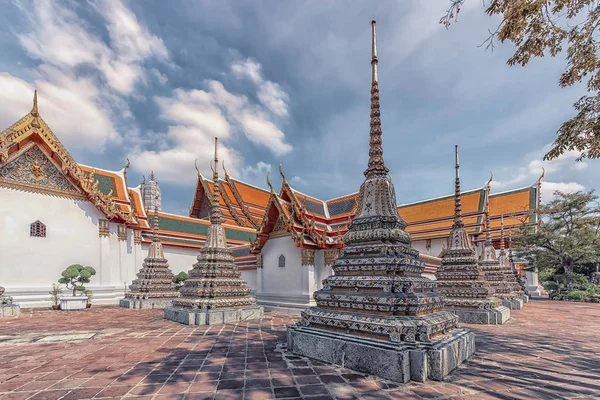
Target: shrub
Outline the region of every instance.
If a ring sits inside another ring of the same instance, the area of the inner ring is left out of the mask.
[[[49,293],[51,296],[51,300],[54,304],[56,306],[58,305],[60,298],[61,293],[62,295],[62,290],[59,285],[58,285],[54,283],[50,292]]]
[[[184,282],[185,281],[190,278],[189,274],[188,274],[185,272],[181,272],[179,273],[173,277],[173,281],[176,285],[178,290],[183,286]]]
[[[589,296],[590,296],[588,292],[583,290],[576,290],[572,291],[567,294],[567,298],[571,300],[589,300]]]
[[[96,274],[95,269],[89,266],[83,266],[79,264],[73,264],[65,269],[62,273],[62,277],[57,281],[65,286],[69,289],[73,291],[73,296],[76,296],[76,292],[78,291],[82,292],[86,290],[85,286],[83,286],[83,283],[89,283],[92,276]]]

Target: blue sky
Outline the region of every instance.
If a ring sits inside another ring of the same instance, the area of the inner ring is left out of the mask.
[[[162,189],[164,210],[187,215],[196,183],[195,159],[202,173],[209,176],[214,136],[221,138],[219,152],[232,176],[265,188],[268,170],[277,189],[280,183],[277,167],[281,161],[287,178],[300,191],[326,200],[359,190],[368,156],[370,81],[370,20],[377,19],[384,157],[394,179],[399,204],[450,194],[453,189],[453,144],[459,144],[463,189],[482,187],[494,171],[493,192],[531,185],[546,167],[543,197],[547,200],[555,188],[568,191],[595,188],[600,161],[575,162],[576,154],[568,154],[553,162],[541,162],[560,124],[574,114],[571,106],[583,93],[582,87],[562,89],[556,84],[565,65],[564,56],[532,60],[526,68],[505,65],[515,47],[500,43],[492,53],[478,47],[497,20],[486,15],[479,1],[471,0],[449,31],[437,24],[449,1],[240,1],[150,1],[138,2],[2,1],[0,41],[0,126],[7,127],[30,110],[33,90],[38,88],[40,113],[73,156],[81,163],[118,171],[130,157],[129,185],[135,186],[154,169]]]

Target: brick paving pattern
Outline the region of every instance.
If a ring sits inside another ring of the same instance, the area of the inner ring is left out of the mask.
[[[99,307],[80,312],[25,310],[20,318],[0,318],[0,399],[96,399],[115,398],[138,399],[245,399],[249,400],[282,399],[525,399],[600,398],[600,305],[594,304],[534,300],[521,311],[513,311],[510,323],[500,326],[468,326],[477,333],[477,353],[470,361],[454,372],[446,382],[395,384],[348,370],[288,354],[285,350],[286,325],[294,322],[297,317],[267,312],[263,321],[206,327],[187,327],[163,319],[161,310],[130,310],[113,307]]]

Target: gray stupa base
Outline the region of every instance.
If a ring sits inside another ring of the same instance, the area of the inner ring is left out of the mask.
[[[264,309],[260,306],[255,306],[243,308],[229,309],[204,310],[200,309],[193,310],[180,308],[169,306],[164,309],[164,318],[173,321],[188,325],[209,325],[234,323],[252,320],[262,319],[264,314]]]
[[[287,328],[287,347],[292,353],[357,371],[373,375],[399,383],[406,383],[411,380],[423,382],[429,379],[438,381],[442,381],[455,369],[472,355],[475,351],[475,336],[472,332],[462,329],[456,329],[441,339],[428,344],[404,342],[397,343],[328,331],[295,325]]]
[[[120,300],[119,304],[121,308],[122,307],[132,309],[163,309],[171,305],[173,299],[158,298],[152,299],[153,298],[145,299],[140,299],[124,298]]]
[[[459,321],[463,323],[474,324],[480,324],[499,325],[503,324],[510,319],[510,308],[503,306],[501,306],[494,309],[488,310],[470,309],[448,308],[445,310],[451,311],[459,317]]]
[[[20,306],[15,304],[1,304],[0,307],[0,317],[17,316],[21,315],[20,314]]]
[[[523,305],[523,300],[519,298],[515,298],[513,299],[502,299],[502,305],[512,310],[518,310],[522,309]]]
[[[521,300],[524,302],[522,303],[527,303],[529,300],[529,296],[525,294],[524,294],[521,296]]]

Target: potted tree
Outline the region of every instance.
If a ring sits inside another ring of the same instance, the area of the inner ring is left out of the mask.
[[[181,272],[174,276],[172,280],[176,285],[177,290],[178,290],[182,287],[183,287],[185,281],[190,278],[190,277],[188,273],[181,271],[183,272]]]
[[[49,293],[51,296],[51,300],[53,303],[52,308],[53,310],[57,310],[61,307],[59,305],[60,297],[61,293],[62,295],[62,290],[58,284],[54,283],[50,292]]]
[[[72,296],[63,296],[61,299],[61,310],[78,310],[87,308],[87,296],[83,295],[77,295],[77,292],[84,292],[86,289],[83,283],[89,283],[92,276],[96,274],[95,269],[89,266],[84,266],[80,264],[73,264],[65,269],[62,273],[62,277],[57,281],[60,283],[65,285],[67,289],[72,290]]]
[[[86,308],[91,308],[92,303],[91,300],[93,297],[94,293],[92,290],[88,289],[86,290],[85,290],[84,294],[87,298],[87,301]]]

